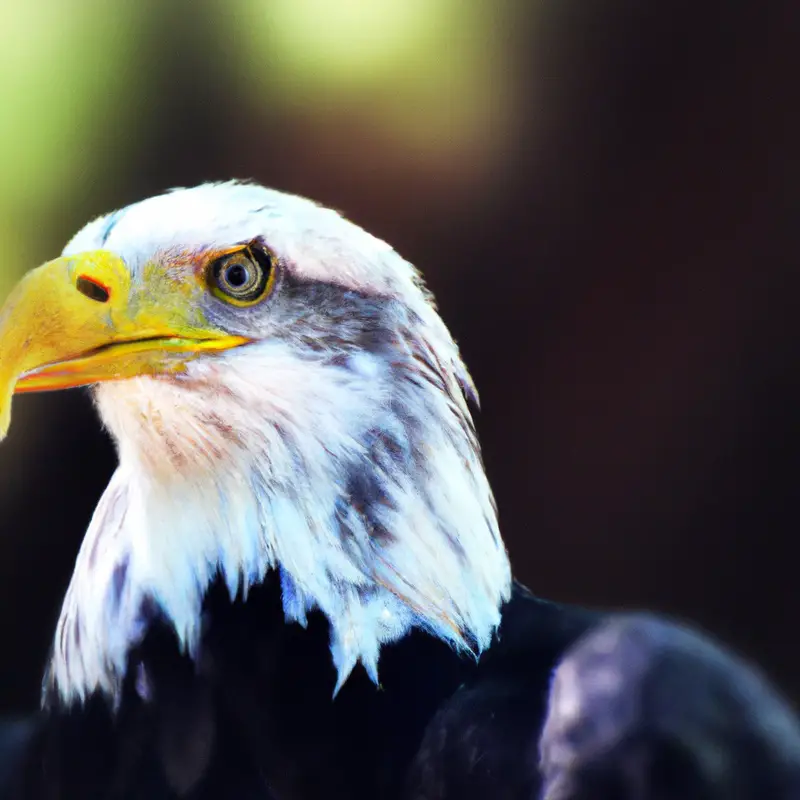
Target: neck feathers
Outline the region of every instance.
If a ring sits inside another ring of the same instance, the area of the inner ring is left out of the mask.
[[[434,313],[427,324],[395,309],[392,324],[358,347],[308,352],[300,338],[266,340],[208,363],[196,361],[187,375],[166,381],[146,378],[103,386],[97,396],[100,412],[119,443],[120,466],[101,500],[81,549],[59,622],[47,681],[65,703],[98,691],[118,697],[130,648],[140,641],[155,610],[171,622],[184,649],[195,654],[200,644],[203,596],[210,583],[221,574],[233,597],[263,580],[268,570],[279,569],[286,621],[305,625],[307,611],[318,608],[330,622],[332,659],[338,675],[336,692],[359,660],[376,683],[380,648],[418,627],[474,655],[489,645],[511,586],[510,568],[464,393],[471,390],[453,342]]]

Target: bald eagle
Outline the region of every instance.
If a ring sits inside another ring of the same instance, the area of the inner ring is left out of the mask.
[[[90,385],[101,419],[115,441],[120,462],[86,532],[55,631],[38,714],[0,727],[0,798],[273,798],[277,800],[509,800],[519,798],[779,798],[800,796],[800,727],[785,702],[755,670],[705,637],[652,615],[618,616],[545,602],[514,582],[469,408],[478,396],[456,347],[417,271],[388,245],[330,210],[304,199],[246,183],[230,182],[168,192],[92,221],[73,238],[60,257],[25,275],[0,312],[0,438],[8,431],[12,394]]]

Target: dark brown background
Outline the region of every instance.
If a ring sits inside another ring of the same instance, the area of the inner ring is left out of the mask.
[[[797,566],[799,433],[798,326],[798,98],[800,7],[794,2],[567,0],[495,5],[503,65],[484,97],[504,97],[505,117],[477,103],[480,136],[419,141],[376,120],[373,105],[348,95],[270,106],[227,63],[236,39],[222,40],[215,26],[186,1],[152,7],[146,22],[147,52],[136,65],[143,117],[125,144],[101,138],[92,145],[96,164],[116,163],[113,173],[94,172],[40,234],[34,259],[49,258],[89,217],[175,185],[242,176],[331,204],[390,243],[424,270],[483,393],[479,429],[517,575],[541,596],[607,607],[649,607],[692,619],[756,658],[795,697],[800,697]],[[19,399],[10,438],[0,451],[0,709],[33,707],[52,631],[83,531],[114,466],[114,455],[82,391]]]

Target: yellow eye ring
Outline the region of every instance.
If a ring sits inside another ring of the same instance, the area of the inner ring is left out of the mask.
[[[275,258],[268,251],[247,247],[218,257],[209,264],[208,272],[211,291],[217,297],[232,305],[243,307],[255,305],[266,297],[272,289],[275,279]]]

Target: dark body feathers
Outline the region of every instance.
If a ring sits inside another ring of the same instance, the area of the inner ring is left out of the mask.
[[[180,654],[167,625],[157,622],[132,658],[121,704],[115,715],[105,700],[95,697],[82,709],[66,712],[54,706],[33,721],[7,725],[0,736],[2,798],[148,798],[325,800],[517,800],[537,798],[543,790],[549,800],[749,797],[791,797],[800,750],[796,723],[779,698],[743,665],[709,645],[663,622],[634,618],[633,627],[645,631],[639,659],[630,659],[630,641],[612,651],[596,638],[612,618],[539,600],[519,586],[506,608],[497,641],[479,661],[457,655],[448,646],[420,632],[382,650],[379,688],[358,667],[334,700],[336,674],[330,659],[327,621],[311,613],[307,629],[284,622],[277,579],[232,604],[220,584],[208,594],[202,651],[195,663]],[[593,657],[614,664],[629,671],[621,692],[600,698],[590,693],[577,719],[559,720],[557,704],[550,709],[544,746],[547,787],[540,785],[539,748],[555,667],[592,674]],[[694,754],[704,746],[710,716],[717,738],[730,717],[741,727],[733,741],[720,740],[736,757],[729,767],[756,773],[748,786],[777,787],[768,794],[715,794],[715,777]],[[681,718],[680,692],[693,685],[691,701],[695,719],[655,736],[660,715],[641,704],[626,716],[618,709],[653,683],[671,704],[676,719]],[[742,675],[749,691],[720,693],[720,686],[736,687]],[[758,744],[762,758],[750,768],[746,756]],[[609,747],[600,740],[614,731],[622,732],[623,747],[612,734]],[[781,736],[780,757],[772,757],[775,735]],[[648,636],[652,625],[662,638]],[[757,716],[770,715],[766,726]]]

